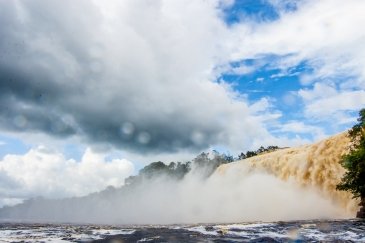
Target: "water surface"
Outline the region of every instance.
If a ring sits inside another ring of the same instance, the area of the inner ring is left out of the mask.
[[[311,220],[309,221],[297,221],[277,222],[267,223],[263,222],[247,223],[223,224],[205,224],[183,225],[147,225],[139,226],[131,225],[127,226],[105,225],[86,225],[64,224],[7,223],[0,223],[0,242],[115,242],[113,243],[122,242],[316,242],[320,241],[325,242],[365,242],[365,220]]]

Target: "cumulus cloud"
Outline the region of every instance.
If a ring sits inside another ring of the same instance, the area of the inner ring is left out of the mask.
[[[1,27],[0,54],[0,124],[3,129],[15,131],[40,132],[63,138],[75,135],[83,138],[87,143],[94,144],[102,143],[121,149],[139,152],[175,152],[182,149],[199,150],[217,144],[233,145],[237,147],[247,146],[250,141],[267,133],[263,125],[258,125],[258,120],[246,101],[227,85],[215,82],[217,78],[216,68],[229,62],[231,44],[229,29],[222,20],[219,1],[80,1],[76,4],[72,1],[51,1],[34,0],[1,2]]]
[[[113,186],[118,187],[124,184],[124,179],[134,172],[134,166],[130,161],[123,159],[114,159],[106,162],[104,155],[93,152],[91,149],[87,149],[79,162],[72,159],[67,159],[61,154],[50,150],[42,146],[29,150],[25,155],[6,155],[0,162],[0,197],[3,203],[17,202],[22,199],[37,196],[43,196],[49,198],[58,198],[74,196],[81,196],[104,189],[108,186]]]
[[[244,56],[254,56],[259,53],[273,53],[279,55],[284,55],[291,54],[289,57],[293,64],[304,59],[310,59],[313,65],[317,63],[318,67],[331,67],[327,69],[321,69],[323,75],[332,74],[341,70],[355,70],[359,73],[364,72],[361,68],[365,61],[362,54],[365,50],[365,46],[363,41],[364,33],[358,29],[359,24],[363,23],[365,17],[361,13],[365,7],[364,2],[360,1],[352,0],[345,2],[337,0],[333,1],[329,0],[317,1],[308,0],[303,2],[295,12],[289,12],[284,14],[276,21],[262,24],[252,23],[248,24],[236,25],[237,30],[242,29],[242,31],[236,31],[241,34],[242,45],[237,46],[237,57]],[[333,64],[341,64],[335,69],[331,68]],[[247,34],[247,29],[251,31]],[[343,62],[345,60],[351,62]]]

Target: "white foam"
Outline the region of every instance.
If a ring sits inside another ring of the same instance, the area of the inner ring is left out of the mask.
[[[156,237],[144,238],[143,238],[137,241],[138,242],[146,242],[153,241],[160,238],[160,236],[154,236]]]
[[[125,229],[97,229],[99,230],[94,230],[92,231],[94,235],[127,235],[132,234],[136,231],[135,230]]]
[[[218,232],[214,231],[207,231],[205,226],[197,226],[195,227],[188,228],[186,229],[193,232],[197,232],[205,235],[212,235],[216,236],[219,235]]]

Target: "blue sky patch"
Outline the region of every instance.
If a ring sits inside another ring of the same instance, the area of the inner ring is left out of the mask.
[[[4,156],[8,154],[24,154],[32,147],[28,145],[27,145],[21,140],[13,137],[2,135],[0,133],[0,143],[1,141],[0,150],[0,159],[3,159]]]
[[[280,18],[280,11],[288,12],[297,11],[297,4],[301,0],[281,1],[277,7],[273,5],[267,0],[236,0],[232,5],[227,8],[223,10],[225,22],[229,25],[235,24],[245,20],[248,20],[260,23],[261,22],[267,22],[274,21]]]

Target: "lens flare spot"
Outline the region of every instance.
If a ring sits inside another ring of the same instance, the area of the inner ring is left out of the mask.
[[[19,115],[14,118],[14,122],[15,126],[17,126],[19,128],[24,128],[26,126],[27,122],[26,116],[25,118],[23,115]]]
[[[133,124],[129,122],[124,122],[126,123],[123,123],[120,129],[120,132],[124,135],[130,136],[131,135],[134,133],[135,128]]]

